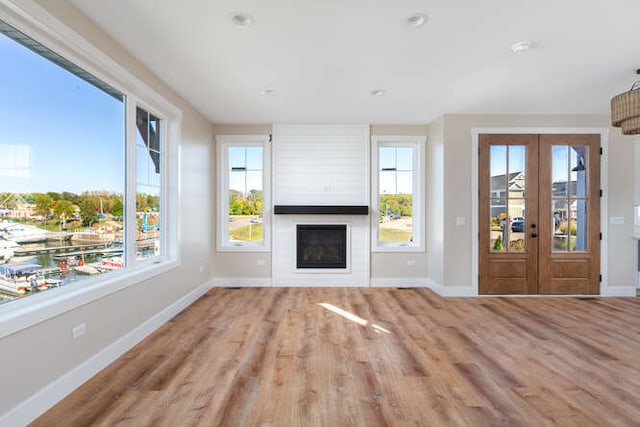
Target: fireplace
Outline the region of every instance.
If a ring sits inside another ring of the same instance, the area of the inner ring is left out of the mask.
[[[347,224],[298,224],[296,227],[296,265],[298,269],[347,269]]]

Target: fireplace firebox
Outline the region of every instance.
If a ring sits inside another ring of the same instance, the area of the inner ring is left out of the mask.
[[[296,229],[297,265],[297,269],[347,269],[347,225],[343,224],[333,224],[329,225],[325,224],[298,224]]]

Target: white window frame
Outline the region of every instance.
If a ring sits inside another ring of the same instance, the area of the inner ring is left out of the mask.
[[[271,205],[270,162],[271,157],[269,135],[216,135],[218,168],[217,202],[217,232],[216,247],[218,252],[270,252]],[[262,214],[263,220],[263,238],[261,242],[239,241],[232,241],[228,240],[229,230],[229,198],[228,194],[229,184],[229,169],[228,148],[232,146],[259,146],[263,148],[263,180],[262,184],[263,190],[263,210]]]
[[[134,285],[180,266],[179,203],[179,151],[182,115],[182,111],[141,80],[98,49],[66,25],[58,20],[33,0],[6,0],[0,3],[0,19],[65,58],[69,61],[121,92],[125,98],[125,215],[125,248],[135,248],[135,227],[126,226],[135,223],[136,170],[135,165],[135,107],[139,106],[159,117],[163,124],[162,184],[161,205],[161,255],[147,259],[136,260],[135,249],[126,251],[126,268],[83,281],[81,286],[65,286],[0,305],[0,338],[4,337]]]
[[[417,135],[393,135],[389,136],[383,135],[373,135],[372,139],[371,162],[371,205],[371,239],[373,252],[423,252],[425,248],[425,197],[424,193],[425,159],[425,151],[426,137]],[[412,169],[413,167],[412,188],[412,209],[413,217],[412,222],[413,242],[382,242],[378,241],[379,229],[379,147],[412,147],[414,151]]]

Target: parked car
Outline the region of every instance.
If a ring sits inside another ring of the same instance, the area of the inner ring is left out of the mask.
[[[511,224],[511,228],[512,232],[524,232],[525,226],[525,221],[521,220],[514,220]]]

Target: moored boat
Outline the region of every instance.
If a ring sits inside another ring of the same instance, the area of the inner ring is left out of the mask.
[[[43,290],[48,288],[44,275],[40,272],[41,266],[37,264],[19,263],[21,264],[9,264],[0,266],[0,289],[6,292],[17,295],[21,295],[28,291]]]
[[[50,239],[52,233],[48,231],[32,225],[17,223],[11,223],[3,228],[2,232],[2,236],[5,240],[12,241],[19,244],[44,242]]]
[[[108,258],[103,258],[101,261],[100,268],[108,270],[118,269],[124,267],[124,262],[122,258],[120,257],[112,257]]]
[[[13,258],[14,254],[14,249],[20,246],[16,242],[0,239],[0,264],[8,263]]]

